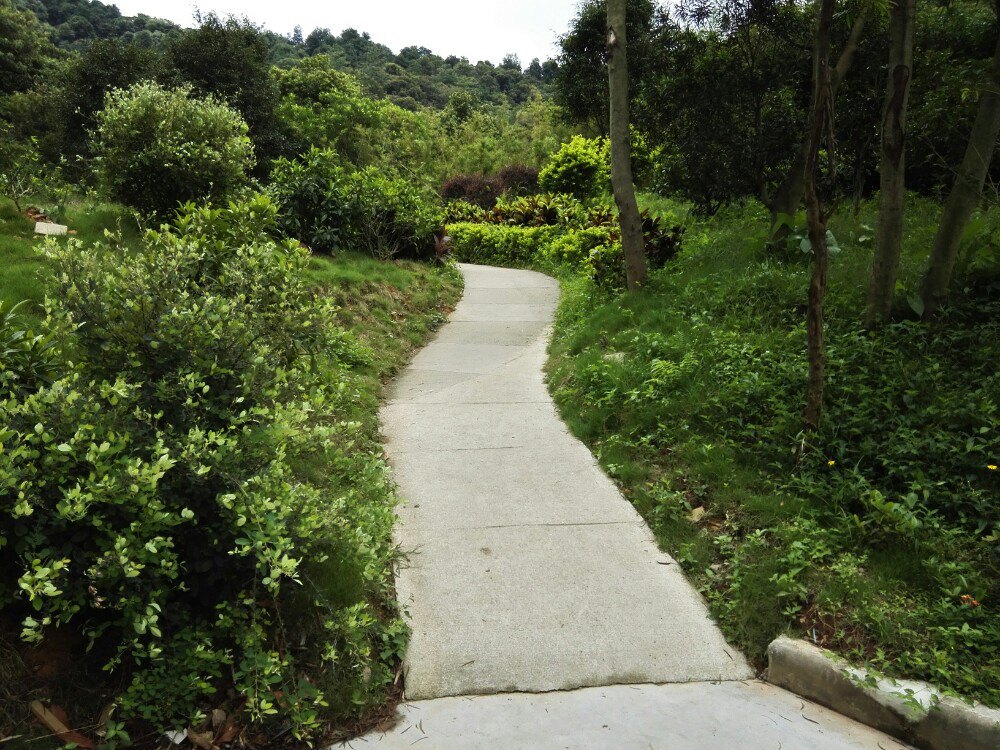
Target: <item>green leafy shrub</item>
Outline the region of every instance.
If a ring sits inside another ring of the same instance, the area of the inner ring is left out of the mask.
[[[426,258],[432,255],[434,247],[434,234],[443,227],[445,218],[443,209],[412,183],[402,178],[388,176],[379,167],[369,167],[350,176],[349,191],[351,211],[350,238],[353,246],[376,258],[385,260],[399,256]]]
[[[479,223],[486,220],[486,211],[480,207],[467,201],[459,199],[459,200],[448,200],[445,205],[445,217],[447,223]]]
[[[18,141],[14,139],[8,129],[0,127],[0,180],[0,195],[8,198],[13,201],[18,212],[22,211],[22,200],[36,192],[43,170],[36,140]]]
[[[539,174],[539,186],[544,190],[551,193],[565,193],[573,195],[582,200],[598,197],[607,192],[610,185],[610,163],[607,142],[600,139],[589,139],[582,136],[576,136],[552,155]]]
[[[433,236],[444,224],[445,212],[435,201],[406,179],[386,175],[380,168],[371,167],[355,172],[344,169],[336,153],[315,148],[298,160],[278,160],[272,175],[270,193],[279,207],[279,227],[285,235],[300,240],[317,251],[331,253],[344,249],[357,249],[381,260],[401,256],[427,258],[434,252]]]
[[[307,154],[296,160],[280,159],[275,163],[268,191],[278,208],[277,226],[285,236],[298,239],[316,252],[334,253],[346,244],[351,219],[347,171],[334,151],[312,148]]]
[[[541,255],[547,260],[557,265],[562,264],[577,268],[582,268],[587,265],[594,250],[600,247],[613,244],[613,232],[607,227],[595,227],[576,231],[569,231],[555,238],[541,250]]]
[[[530,196],[499,199],[493,209],[484,215],[484,220],[495,223],[519,226],[541,226],[548,225],[581,226],[585,224],[586,210],[579,200],[568,194],[540,194]]]
[[[325,665],[331,673],[353,677],[359,704],[392,677],[382,662],[397,655],[399,647],[385,648],[400,624],[375,616],[365,599],[331,598],[301,575],[303,558],[314,565],[333,556],[343,568],[324,571],[343,587],[365,576],[378,588],[388,587],[391,515],[384,469],[375,452],[356,452],[358,426],[337,417],[356,399],[346,369],[364,356],[352,339],[331,324],[336,309],[311,293],[306,249],[270,240],[276,211],[267,199],[257,198],[222,209],[185,207],[174,227],[147,233],[139,248],[110,243],[87,249],[75,241],[47,246],[58,273],[49,311],[57,335],[72,342],[77,362],[51,383],[21,394],[8,390],[0,396],[0,560],[3,577],[0,604],[8,614],[21,613],[24,639],[40,643],[57,624],[66,624],[93,640],[124,688],[118,699],[119,717],[159,729],[187,727],[209,698],[230,687],[244,699],[248,721],[276,722],[303,738],[316,729],[325,694],[305,677],[306,664]],[[323,492],[297,468],[306,454],[338,478]],[[286,610],[307,589],[303,609]]]
[[[212,97],[198,98],[187,88],[168,89],[151,81],[108,93],[105,109],[98,113],[93,147],[102,184],[113,199],[144,211],[167,215],[183,203],[197,199],[220,199],[231,195],[246,183],[248,170],[254,165],[253,149],[246,124],[237,112]]]
[[[597,289],[605,294],[620,292],[626,288],[626,278],[623,253],[620,240],[613,243],[596,246],[587,257],[586,264],[587,275],[594,283]]]
[[[274,74],[282,99],[279,111],[280,119],[289,132],[289,138],[297,148],[289,149],[292,153],[304,152],[311,146],[333,149],[350,163],[362,163],[369,154],[372,129],[378,128],[384,118],[381,111],[383,105],[364,96],[361,86],[352,76],[334,68],[328,55],[316,55],[299,61],[289,69],[274,68]]]
[[[565,267],[588,276],[603,293],[612,293],[625,288],[624,260],[620,240],[620,229],[613,214],[602,206],[586,208],[571,195],[540,195],[510,200],[500,199],[492,212],[466,212],[475,220],[448,224],[452,253],[460,260],[518,266],[542,265],[551,268]],[[660,269],[679,252],[684,229],[677,224],[668,230],[662,219],[642,212],[647,256],[651,268]]]
[[[48,383],[58,374],[60,366],[58,348],[52,336],[35,334],[25,328],[15,306],[5,311],[0,302],[0,392],[22,393],[31,392]]]
[[[542,249],[563,232],[559,227],[546,226],[529,228],[487,224],[460,223],[448,225],[448,232],[451,238],[451,253],[459,261],[507,266],[529,266],[537,260]]]

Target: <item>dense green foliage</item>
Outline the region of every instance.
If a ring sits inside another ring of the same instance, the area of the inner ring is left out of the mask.
[[[338,35],[320,27],[305,35],[299,28],[289,38],[263,29],[258,36],[269,64],[287,67],[315,55],[327,55],[337,68],[359,78],[369,96],[386,97],[404,108],[413,110],[422,107],[443,108],[453,94],[461,93],[487,105],[516,106],[530,99],[535,91],[548,89],[557,72],[557,62],[533,60],[525,69],[515,57],[509,56],[499,65],[484,61],[474,62],[455,56],[440,57],[425,47],[408,47],[395,54],[387,47],[374,41],[367,33],[348,28]],[[63,49],[82,50],[95,40],[112,40],[149,49],[179,49],[200,35],[183,30],[172,22],[143,15],[124,17],[114,5],[92,0],[12,0],[18,5],[31,11],[48,29],[52,41]],[[238,28],[247,26],[240,21],[215,19],[211,14],[197,19],[210,26]],[[189,48],[195,55],[194,65],[200,66],[196,59],[214,55],[216,50]],[[231,36],[225,46],[240,55],[248,49],[244,46],[233,48]],[[221,93],[206,79],[207,91]],[[231,72],[238,63],[234,60],[225,70]],[[202,33],[203,40],[212,43],[211,35]],[[253,127],[254,118],[243,112]]]
[[[630,0],[628,21],[633,125],[649,142],[654,155],[656,191],[694,202],[699,210],[711,212],[736,199],[771,197],[791,166],[797,145],[803,141],[810,103],[815,6],[809,3],[716,3],[687,0],[669,7],[645,0]],[[923,194],[937,195],[952,181],[952,171],[961,156],[996,39],[995,13],[989,4],[965,0],[949,3],[920,0],[916,25],[915,62],[909,119],[909,186]],[[845,197],[870,196],[878,185],[878,139],[889,37],[884,12],[877,7],[869,12],[850,70],[837,90],[836,127],[837,170],[826,175],[832,192]],[[582,5],[568,33],[563,38],[554,98],[575,123],[603,134],[608,123],[605,33],[602,2],[590,0]],[[834,64],[838,58],[863,6],[846,2],[834,28]]]
[[[550,385],[569,426],[586,441],[704,592],[728,636],[756,660],[771,639],[783,630],[800,631],[891,674],[922,678],[991,703],[1000,702],[997,534],[1000,438],[996,360],[998,278],[995,271],[970,284],[948,313],[932,325],[901,321],[876,338],[862,331],[857,316],[859,292],[868,269],[866,209],[860,219],[843,218],[832,226],[842,249],[833,262],[828,329],[830,380],[829,414],[818,434],[802,433],[801,403],[806,369],[802,307],[808,272],[797,258],[776,259],[765,250],[766,215],[760,210],[728,210],[688,231],[684,253],[654,276],[646,294],[601,302],[602,294],[587,281],[571,277],[557,318]],[[937,211],[929,205],[909,221],[903,283],[913,284]]]
[[[521,227],[475,223],[455,223],[448,226],[452,255],[459,261],[489,265],[512,266],[530,266],[554,238],[564,233],[563,228],[555,226]]]
[[[135,45],[124,44],[117,40],[100,40],[88,45],[79,56],[71,57],[62,72],[60,90],[57,101],[60,111],[49,135],[47,152],[50,159],[55,160],[60,156],[88,158],[92,156],[89,134],[96,126],[98,113],[104,109],[107,92],[117,89],[125,89],[142,81],[152,81],[163,78],[163,60],[153,50]],[[87,175],[82,164],[71,163],[75,173]]]
[[[567,271],[589,278],[602,293],[617,293],[626,287],[621,244],[621,233],[612,208],[600,202],[586,204],[569,195],[559,194],[500,199],[489,212],[469,203],[453,202],[447,206],[452,221],[447,228],[452,256],[461,261],[517,267],[531,267],[557,274]],[[650,266],[660,268],[680,252],[684,228],[644,210],[641,215],[646,252]]]
[[[61,47],[78,48],[94,40],[116,40],[144,47],[156,46],[181,32],[175,23],[143,15],[132,17],[123,16],[115,5],[89,0],[15,0],[22,6],[28,9],[50,28],[52,40]]]
[[[581,136],[577,136],[563,144],[557,152],[551,156],[539,174],[539,186],[545,191],[572,195],[582,200],[597,197],[609,191],[610,179],[610,166],[608,145],[606,141],[598,139],[588,139]]]
[[[342,166],[336,153],[314,148],[301,159],[292,161],[282,160],[275,165],[270,191],[278,206],[280,227],[285,234],[301,241],[317,251],[333,253],[345,248],[365,251],[375,258],[386,260],[401,255],[420,258],[430,257],[434,247],[433,235],[443,226],[444,215],[433,196],[428,196],[405,179],[388,176],[378,169],[371,167],[356,171]]]
[[[89,727],[112,700],[107,747],[170,727],[207,729],[211,709],[223,708],[254,747],[294,736],[317,741],[328,722],[356,721],[397,688],[405,635],[391,590],[393,497],[375,417],[382,384],[455,301],[455,271],[411,262],[450,249],[456,260],[536,268],[560,276],[564,287],[550,365],[550,385],[564,415],[702,590],[729,637],[757,661],[774,634],[796,632],[894,675],[926,678],[963,695],[1000,704],[998,516],[998,214],[984,207],[964,229],[951,297],[937,318],[922,322],[918,280],[975,113],[990,92],[986,74],[1000,27],[992,7],[969,0],[919,0],[909,126],[905,258],[883,328],[862,329],[859,311],[872,260],[880,121],[889,41],[885,6],[838,2],[832,37],[834,63],[856,31],[852,65],[836,84],[836,115],[822,142],[819,195],[831,216],[832,273],[826,301],[826,418],[805,430],[801,410],[808,371],[805,317],[809,268],[821,256],[800,225],[801,184],[779,212],[774,198],[799,177],[812,91],[816,4],[629,0],[628,13],[633,172],[657,211],[640,216],[651,278],[647,288],[626,296],[619,221],[609,191],[607,28],[603,1],[582,2],[555,61],[476,63],[413,46],[396,53],[355,29],[276,35],[243,18],[198,15],[192,30],[88,0],[0,0],[0,189],[0,299],[0,675],[17,674],[16,699],[63,696],[74,726]],[[80,674],[44,679],[15,661],[33,645],[66,658]],[[43,243],[31,233],[36,218],[66,222],[77,235]],[[0,731],[11,724],[9,691],[0,691]],[[789,235],[765,242],[776,219]]]
[[[40,25],[31,13],[21,10],[7,0],[0,3],[0,96],[12,94],[28,90],[44,75],[46,66],[54,55],[54,48],[46,38]]]
[[[268,732],[312,736],[327,722],[382,700],[400,654],[404,628],[389,606],[392,496],[378,441],[373,411],[382,373],[397,366],[436,318],[444,287],[429,272],[395,268],[392,275],[348,259],[339,270],[315,261],[295,243],[275,243],[273,204],[261,197],[220,209],[186,207],[173,226],[147,233],[140,242],[51,242],[46,250],[56,274],[42,337],[24,333],[20,317],[0,314],[0,343],[5,348],[0,405],[0,559],[5,574],[3,615],[20,618],[23,639],[41,642],[59,622],[93,642],[94,658],[106,661],[123,687],[117,698],[114,744],[127,740],[126,729],[196,726],[205,707],[225,706]],[[314,290],[330,283],[340,291],[317,296]],[[367,279],[362,287],[349,274],[352,266]],[[226,694],[231,687],[243,698],[235,705]],[[398,316],[405,309],[412,317],[401,327]],[[362,327],[360,337],[340,324]]]
[[[166,63],[172,74],[178,76],[181,82],[191,85],[198,94],[212,96],[238,111],[248,126],[258,161],[263,169],[274,158],[284,153],[282,127],[277,115],[278,87],[270,71],[267,44],[260,30],[249,22],[231,18],[223,20],[213,14],[198,18],[200,23],[197,28],[172,38],[166,46]]]
[[[112,663],[138,670],[120,701],[126,717],[142,716],[160,727],[193,716],[206,694],[213,693],[234,648],[235,684],[248,698],[251,712],[263,717],[273,701],[267,685],[297,691],[294,677],[267,638],[267,615],[257,611],[257,597],[279,598],[285,580],[296,580],[298,559],[322,518],[317,491],[295,481],[284,457],[301,437],[316,445],[330,437],[310,430],[311,414],[301,406],[300,394],[323,385],[306,356],[322,354],[349,362],[354,355],[329,327],[330,307],[311,300],[302,275],[306,254],[264,239],[267,205],[260,202],[225,211],[191,211],[181,218],[177,229],[148,234],[138,251],[109,246],[86,250],[74,242],[50,247],[57,269],[55,332],[67,340],[74,330],[81,361],[49,386],[3,404],[4,568],[18,578],[3,604],[26,600],[34,611],[23,619],[25,639],[39,642],[49,624],[75,622],[91,640],[111,639]]]
[[[143,83],[126,90],[113,91],[108,97],[107,107],[98,114],[93,148],[99,166],[101,182],[112,198],[142,210],[164,214],[191,200],[225,198],[246,183],[247,173],[254,163],[254,156],[246,125],[238,113],[213,98],[198,98],[189,88],[167,89],[155,83]]]

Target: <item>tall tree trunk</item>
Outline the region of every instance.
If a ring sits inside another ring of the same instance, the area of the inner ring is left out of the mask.
[[[806,168],[810,147],[810,141],[808,135],[797,148],[790,169],[771,198],[764,198],[771,215],[772,234],[770,244],[775,245],[783,244],[791,228],[784,224],[779,225],[779,221],[783,216],[792,217],[797,213],[805,192]],[[830,76],[831,95],[835,95],[837,89],[850,69],[856,52],[860,44],[867,21],[869,9],[865,6],[856,17],[847,41]]]
[[[608,0],[607,7],[610,113],[611,178],[616,203],[618,207],[627,283],[628,290],[634,291],[645,285],[647,272],[647,261],[641,220],[635,194],[631,164],[629,120],[629,86],[627,61],[626,12],[626,0]]]
[[[905,143],[907,104],[911,84],[915,9],[915,0],[894,0],[890,16],[890,50],[888,79],[882,126],[880,173],[880,198],[879,215],[875,238],[874,255],[865,319],[866,327],[874,328],[889,317],[892,307],[902,244],[905,203]]]
[[[948,197],[936,235],[927,270],[922,283],[921,295],[924,307],[923,316],[928,317],[935,311],[946,296],[959,250],[960,241],[966,226],[979,203],[988,170],[1000,131],[1000,37],[998,37],[996,52],[986,80],[965,154],[952,190]]]
[[[814,257],[808,296],[807,324],[808,358],[809,367],[806,406],[804,417],[805,427],[810,430],[818,429],[822,418],[825,381],[824,307],[829,255],[826,233],[826,218],[823,213],[816,185],[817,164],[824,134],[832,134],[833,90],[829,60],[831,31],[836,0],[821,0],[814,56],[814,87],[813,106],[804,174],[809,239]]]

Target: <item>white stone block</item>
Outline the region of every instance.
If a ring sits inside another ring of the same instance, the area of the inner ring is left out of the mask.
[[[68,231],[68,227],[64,225],[46,222],[36,222],[35,227],[35,233],[42,235],[59,236],[66,235]]]

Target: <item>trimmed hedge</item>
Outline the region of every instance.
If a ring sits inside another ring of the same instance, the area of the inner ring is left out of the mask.
[[[543,249],[565,231],[559,226],[522,227],[502,225],[469,223],[457,223],[448,226],[448,232],[452,257],[459,261],[506,266],[529,266],[537,261]]]
[[[567,269],[591,278],[597,288],[605,292],[614,292],[625,288],[626,281],[623,255],[617,226],[596,226],[577,228],[564,225],[520,226],[505,224],[458,222],[447,226],[452,256],[459,261],[512,267],[539,267],[550,270]],[[668,233],[654,226],[647,235],[647,257],[652,268],[661,268],[680,251],[683,228],[675,227]]]

